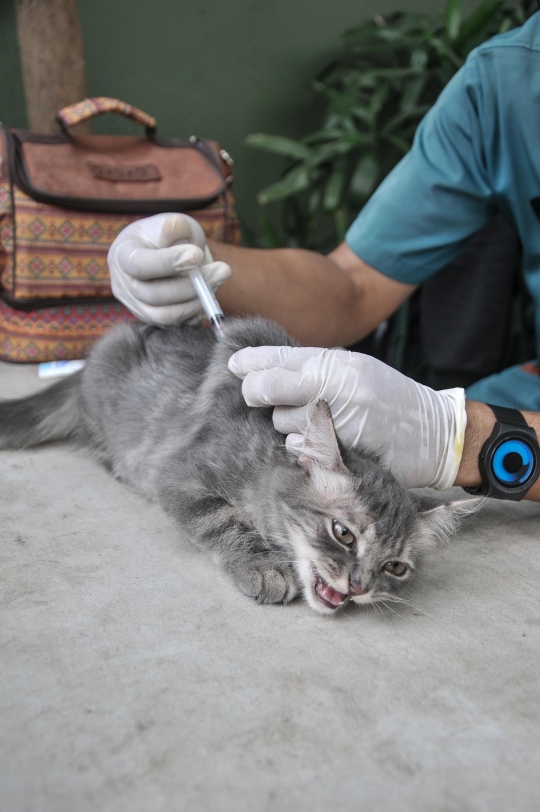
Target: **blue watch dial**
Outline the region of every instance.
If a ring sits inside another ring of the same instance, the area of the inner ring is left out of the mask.
[[[535,459],[533,452],[529,445],[524,441],[517,439],[509,439],[501,443],[493,455],[492,462],[492,471],[496,478],[503,484],[510,487],[513,485],[517,486],[525,483],[533,471]]]

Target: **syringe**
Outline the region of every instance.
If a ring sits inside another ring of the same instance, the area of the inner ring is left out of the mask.
[[[204,276],[200,266],[189,272],[189,276],[206,315],[218,338],[223,334],[222,324],[225,318],[221,308],[210,286]]]
[[[160,246],[170,246],[180,243],[193,243],[203,250],[206,242],[204,232],[199,223],[187,215],[176,215],[172,214],[167,217],[163,225],[160,238]],[[200,265],[188,273],[204,311],[218,338],[222,336],[223,331],[221,326],[225,318],[222,310],[211,288],[203,274]]]

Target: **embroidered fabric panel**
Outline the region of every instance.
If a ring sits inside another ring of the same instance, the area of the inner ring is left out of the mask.
[[[13,300],[25,300],[59,298],[106,298],[112,295],[107,261],[107,255],[110,245],[123,228],[144,215],[128,215],[98,214],[49,206],[37,202],[15,187],[13,191],[15,230],[12,226],[11,200],[7,183],[0,183],[0,278],[2,286]],[[227,191],[223,197],[205,209],[189,212],[201,224],[207,236],[223,241],[240,244],[240,228],[231,192]],[[13,236],[14,230],[16,235],[15,250]]]
[[[67,360],[84,358],[95,341],[113,328],[116,324],[134,319],[131,313],[120,304],[86,305],[68,305],[61,307],[42,308],[27,312],[13,309],[0,300],[0,359],[10,361],[35,363],[56,360]]]
[[[77,298],[103,298],[112,296],[106,259],[110,244],[123,227],[142,217],[138,215],[123,216],[95,214],[51,207],[34,201],[15,187],[13,191],[14,209],[12,209],[10,189],[7,181],[0,181],[0,286],[14,300],[67,297],[74,301],[61,307],[38,307],[30,311],[16,310],[0,300],[0,358],[4,360],[33,363],[54,360],[70,360],[84,357],[93,343],[118,323],[134,318],[122,305],[109,303],[86,305],[77,305]],[[200,222],[207,236],[238,245],[242,239],[232,193],[228,189],[224,196],[207,208],[188,213]]]

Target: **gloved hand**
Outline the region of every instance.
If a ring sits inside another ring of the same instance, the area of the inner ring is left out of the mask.
[[[161,326],[168,326],[180,322],[196,323],[202,320],[204,313],[188,275],[189,270],[201,265],[203,274],[214,290],[231,275],[231,268],[224,262],[214,262],[207,245],[203,230],[197,221],[187,215],[166,213],[135,221],[122,230],[109,249],[108,260],[113,295],[140,319]]]
[[[463,388],[437,392],[410,379],[371,356],[346,351],[314,348],[258,347],[240,350],[229,359],[229,369],[243,380],[242,391],[247,404],[251,406],[275,405],[273,419],[276,430],[288,435],[285,446],[294,453],[301,450],[309,412],[309,405],[323,399],[329,403],[338,437],[344,446],[350,448],[363,447],[380,455],[382,461],[405,487],[430,486],[439,489],[450,488],[455,481],[461,460],[466,422],[465,397]]]

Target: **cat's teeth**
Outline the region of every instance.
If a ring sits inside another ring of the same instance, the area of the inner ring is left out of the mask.
[[[331,608],[336,608],[344,601],[347,596],[345,594],[333,589],[318,573],[317,575],[314,590],[318,598],[324,603]]]

